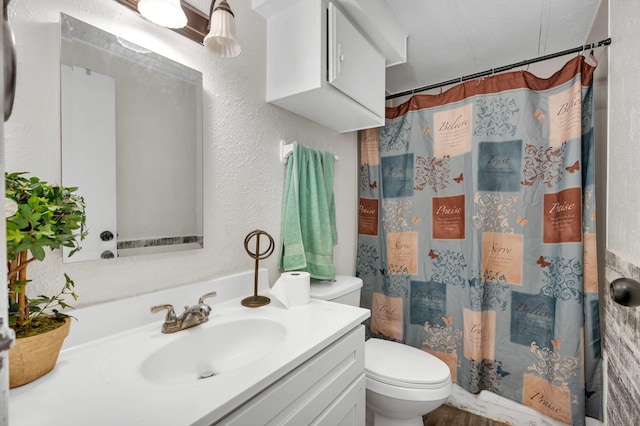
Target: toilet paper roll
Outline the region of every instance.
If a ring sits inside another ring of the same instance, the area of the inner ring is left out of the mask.
[[[307,304],[310,299],[310,274],[306,272],[297,271],[282,273],[280,277],[275,283],[270,292],[272,296],[281,302],[286,308]]]

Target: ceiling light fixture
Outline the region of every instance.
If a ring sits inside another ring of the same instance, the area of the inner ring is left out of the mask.
[[[211,2],[209,32],[204,39],[203,44],[217,55],[223,57],[234,57],[240,55],[241,48],[236,38],[234,15],[229,5],[226,0],[220,0],[215,7],[216,0]]]
[[[140,14],[150,21],[162,26],[169,28],[183,28],[187,23],[187,17],[180,4],[180,0],[140,0],[138,3],[138,10]]]

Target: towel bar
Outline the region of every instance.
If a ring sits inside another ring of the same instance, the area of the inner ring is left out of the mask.
[[[287,143],[286,141],[282,140],[280,142],[280,158],[282,163],[285,164],[287,163],[289,157],[293,151],[293,143]],[[334,158],[337,163],[339,160],[339,156],[335,155],[334,154]]]

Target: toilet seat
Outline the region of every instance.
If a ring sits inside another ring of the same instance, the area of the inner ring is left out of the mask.
[[[439,389],[451,386],[450,370],[446,364],[436,357],[422,350],[399,343],[375,338],[370,338],[365,344],[365,373],[368,381],[374,381],[379,383],[403,388],[418,389]]]

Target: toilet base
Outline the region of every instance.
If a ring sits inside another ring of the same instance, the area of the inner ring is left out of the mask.
[[[429,390],[420,394],[421,400],[398,399],[383,395],[376,392],[369,388],[366,389],[366,422],[367,426],[423,426],[423,421],[422,416],[436,409],[446,402],[451,392],[446,386],[443,390],[435,391]]]
[[[389,418],[381,414],[377,413],[367,405],[366,412],[366,426],[423,426],[423,421],[422,417],[406,418],[405,419]]]

